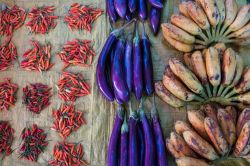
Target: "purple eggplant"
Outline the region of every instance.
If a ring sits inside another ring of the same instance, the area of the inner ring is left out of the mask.
[[[128,0],[128,7],[131,13],[134,13],[136,11],[137,7],[138,3],[137,5],[138,1],[139,0]]]
[[[160,21],[161,17],[161,9],[156,8],[152,6],[150,10],[150,17],[149,15],[150,23],[151,27],[154,33],[155,36],[158,32],[159,30]]]
[[[156,8],[162,9],[163,7],[163,1],[161,0],[149,0],[149,3]]]
[[[98,63],[96,69],[96,74],[97,84],[101,93],[107,100],[112,101],[114,100],[114,94],[112,89],[109,84],[106,74],[106,72],[108,61],[108,57],[110,54],[111,50],[114,46],[115,41],[117,40],[117,36],[119,36],[121,32],[124,28],[130,24],[135,21],[134,19],[132,20],[119,29],[112,31],[105,43],[99,56]]]
[[[127,0],[114,0],[114,6],[116,10],[116,11],[121,18],[125,18],[127,9]]]
[[[133,48],[132,35],[129,35],[127,39],[126,45],[125,56],[124,60],[125,68],[126,81],[128,89],[131,93],[132,90],[133,82],[133,53],[132,55],[133,51]]]
[[[153,78],[153,65],[152,60],[150,47],[151,45],[147,35],[145,32],[144,23],[143,25],[143,29],[142,38],[141,42],[143,58],[143,69],[144,81],[144,85],[145,93],[148,95],[152,95],[154,91]]]
[[[154,100],[152,109],[151,110],[151,115],[153,123],[153,125],[154,137],[156,142],[156,146],[157,156],[158,166],[168,166],[167,156],[166,151],[164,140],[164,139],[161,126],[159,121],[158,114],[155,104],[155,97],[154,95]]]
[[[121,136],[120,151],[120,162],[119,166],[128,166],[128,159],[129,143],[129,139],[128,126],[126,118],[126,112],[125,114],[124,119],[121,129]]]
[[[128,22],[129,21],[132,19],[132,15],[130,11],[128,10],[127,10],[125,18]]]
[[[122,104],[128,101],[130,96],[130,95],[126,82],[124,70],[125,68],[123,61],[125,50],[125,40],[123,39],[119,39],[116,45],[115,49],[115,53],[112,65],[111,73],[114,90],[115,97],[118,103],[121,104]]]
[[[107,12],[111,21],[114,22],[116,22],[118,18],[114,5],[114,0],[106,0],[106,4]]]
[[[115,119],[114,126],[110,137],[108,149],[108,157],[107,166],[116,166],[118,165],[119,149],[119,141],[121,133],[121,129],[124,117],[124,109],[120,106],[117,111],[117,113]]]
[[[139,156],[140,154],[139,159],[139,166],[144,166],[145,156],[145,144],[143,132],[142,126],[141,122],[138,122],[138,131],[139,147],[139,151],[140,149]]]
[[[150,166],[157,165],[156,156],[156,150],[154,138],[153,132],[149,122],[142,107],[143,103],[143,101],[141,101],[139,109],[140,113],[140,120],[142,124],[143,132],[145,140],[145,161],[144,166]]]
[[[139,15],[139,16],[141,20],[146,20],[147,18],[147,5],[146,0],[139,0],[139,13],[138,11]]]
[[[133,87],[136,99],[139,100],[141,99],[143,91],[143,84],[142,67],[142,62],[141,45],[140,40],[138,32],[138,30],[136,27],[136,34],[133,40]]]
[[[139,149],[138,138],[137,127],[138,119],[136,111],[132,111],[131,104],[129,101],[130,109],[129,126],[129,164],[127,165],[132,166],[138,166],[139,164],[139,159],[138,161],[139,153]]]

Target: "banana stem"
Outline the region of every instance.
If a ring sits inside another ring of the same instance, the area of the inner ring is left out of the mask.
[[[214,86],[213,89],[213,96],[216,96],[218,88],[218,86]]]
[[[225,98],[229,98],[236,94],[237,92],[233,89],[232,91],[225,96]]]
[[[212,38],[212,36],[210,32],[210,29],[207,29],[206,32],[208,36],[209,42],[211,42]]]
[[[228,26],[224,24],[221,29],[220,33],[218,34],[221,36],[223,36],[224,32]]]
[[[203,90],[200,95],[204,98],[207,99],[208,97],[205,91]]]
[[[205,86],[209,99],[210,98],[212,97],[211,90],[209,85],[208,82]]]
[[[212,34],[213,40],[216,40],[216,32],[215,34],[216,30],[216,26],[214,27],[212,27]]]
[[[228,28],[223,35],[223,37],[227,36],[228,34],[232,32],[230,28]]]
[[[217,95],[218,96],[220,96],[223,91],[225,87],[224,85],[220,85]]]
[[[197,39],[196,38],[195,43],[197,43],[203,45],[207,45],[204,41]]]
[[[206,101],[201,97],[197,95],[195,95],[194,100],[201,102],[202,102]]]
[[[209,40],[205,34],[201,33],[200,36],[205,42],[206,43],[208,43],[208,39]]]
[[[219,39],[220,31],[222,23],[221,22],[217,25],[216,34],[216,39],[218,40]]]
[[[231,85],[227,87],[226,87],[222,93],[221,96],[224,97],[225,97],[225,96],[232,87],[232,85]]]

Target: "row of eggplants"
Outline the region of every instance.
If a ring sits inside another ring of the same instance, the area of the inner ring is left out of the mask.
[[[112,101],[116,99],[117,103],[121,104],[125,103],[129,101],[131,92],[134,92],[136,99],[140,100],[143,94],[144,93],[149,96],[153,94],[154,90],[153,79],[153,69],[150,46],[150,42],[145,32],[144,25],[143,28],[143,32],[141,38],[140,38],[137,25],[136,27],[135,25],[136,31],[132,41],[132,36],[129,34],[126,41],[121,35],[125,27],[134,22],[133,20],[121,28],[113,31],[108,38],[105,44],[99,57],[96,72],[97,85],[98,85],[100,91],[107,100]]]
[[[136,111],[132,111],[131,102],[129,102],[130,115],[127,125],[126,114],[124,108],[120,106],[117,112],[113,128],[109,142],[108,151],[108,157],[107,166],[166,166],[168,165],[165,145],[162,131],[159,120],[157,112],[154,101],[153,107],[151,111],[151,117],[152,121],[150,122],[145,113],[142,107],[142,101],[140,104],[140,108]]]
[[[142,21],[146,20],[148,16],[147,11],[148,13],[147,5],[147,1],[145,0],[106,0],[107,12],[111,21],[116,22],[117,21],[119,17],[128,21],[129,21],[138,14],[138,16]],[[149,18],[151,27],[155,35],[156,35],[159,29],[159,25],[161,17],[161,12],[163,7],[163,3],[162,0],[149,0],[149,2],[151,6],[149,14]]]

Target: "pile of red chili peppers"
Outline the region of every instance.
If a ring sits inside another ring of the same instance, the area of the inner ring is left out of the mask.
[[[54,147],[53,152],[54,159],[50,161],[49,160],[49,164],[53,166],[81,166],[86,166],[89,164],[83,158],[84,153],[82,144],[78,143],[74,143],[62,142],[63,143],[58,142]]]
[[[5,70],[11,66],[13,60],[14,61],[17,57],[17,51],[15,45],[11,42],[11,38],[8,38],[0,47],[0,71],[4,71]]]
[[[50,30],[48,29],[53,29],[56,27],[57,23],[53,21],[56,19],[58,19],[58,16],[55,16],[54,13],[55,7],[53,6],[45,6],[43,7],[39,7],[31,8],[33,9],[29,12],[28,17],[29,18],[31,19],[26,25],[29,29],[31,32],[44,34],[48,32]]]
[[[29,128],[24,128],[21,134],[22,141],[19,150],[20,154],[20,158],[25,158],[28,160],[37,162],[39,156],[44,150],[47,147],[48,143],[46,139],[47,135],[45,134],[43,129],[39,128],[36,124],[33,124],[33,126]]]
[[[16,5],[11,8],[7,8],[1,12],[0,23],[0,35],[4,35],[4,34],[8,36],[12,36],[13,32],[13,31],[17,29],[23,25],[26,17],[26,13],[24,9],[20,8]]]
[[[102,16],[103,11],[100,9],[96,8],[96,9],[88,7],[89,6],[82,6],[81,4],[77,3],[73,3],[70,8],[67,16],[65,16],[64,20],[67,24],[68,22],[68,28],[71,30],[82,30],[84,29],[90,32],[92,28],[91,29],[91,25],[101,14]]]
[[[45,108],[50,105],[50,100],[49,102],[51,95],[51,88],[48,87],[48,86],[41,83],[36,83],[34,84],[30,84],[30,85],[23,88],[23,102],[27,107],[28,110],[37,114],[38,114]]]
[[[86,81],[84,81],[82,74],[78,73],[79,74],[75,74],[67,72],[63,72],[58,82],[58,88],[59,92],[58,93],[59,97],[65,101],[69,101],[73,102],[79,97],[85,96],[90,94],[90,90],[89,86]]]
[[[53,116],[54,116],[56,120],[53,127],[56,131],[60,132],[60,136],[65,139],[72,133],[70,132],[76,131],[81,125],[85,125],[86,124],[85,120],[83,116],[83,112],[75,110],[75,106],[71,104],[72,105],[70,105],[62,104],[59,109],[53,111]]]
[[[45,45],[41,45],[38,41],[31,41],[32,44],[34,48],[28,50],[22,55],[27,59],[24,59],[21,63],[21,67],[27,70],[33,70],[38,71],[40,72],[49,70],[54,64],[52,64],[50,63],[51,57],[51,46],[49,43]]]
[[[95,56],[95,53],[93,49],[90,44],[91,44],[91,41],[89,40],[80,40],[74,39],[74,40],[67,42],[67,44],[63,46],[63,50],[58,54],[63,62],[65,63],[63,70],[69,66],[70,64],[77,65],[85,67],[88,67],[92,62],[93,56]]]
[[[10,107],[14,105],[16,101],[16,97],[15,95],[18,88],[17,84],[11,83],[9,78],[6,78],[5,81],[0,83],[0,111],[5,110],[9,110]]]
[[[13,133],[14,135],[14,130],[9,123],[10,122],[4,121],[0,121],[0,153],[2,153],[8,156],[9,155],[13,152],[12,151],[11,146],[14,138]]]

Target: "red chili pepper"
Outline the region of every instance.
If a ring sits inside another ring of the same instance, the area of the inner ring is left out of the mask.
[[[14,135],[14,130],[11,126],[8,121],[0,121],[0,153],[1,153],[7,156],[11,154],[12,152],[12,148],[11,150],[12,143],[14,139],[13,133]]]
[[[32,9],[28,15],[29,18],[31,19],[26,25],[31,32],[45,34],[46,32],[47,34],[50,29],[54,29],[56,27],[56,23],[53,21],[56,19],[58,19],[58,16],[53,16],[55,8],[54,6],[45,6],[43,7],[38,7],[32,8]]]
[[[43,129],[39,128],[36,124],[33,124],[32,127],[28,127],[24,128],[21,134],[22,141],[19,148],[20,158],[25,158],[28,160],[37,162],[39,155],[44,151],[48,144],[47,140],[46,139],[47,135],[45,134]]]
[[[44,109],[50,105],[50,100],[49,102],[51,95],[52,97],[50,90],[51,92],[51,88],[48,87],[48,86],[41,83],[36,83],[34,84],[30,84],[30,85],[23,88],[23,102],[27,107],[28,110],[37,114],[38,114]]]
[[[45,45],[44,46],[39,44],[38,41],[31,41],[32,44],[34,48],[32,49],[27,50],[22,56],[26,58],[21,62],[21,67],[27,70],[34,71],[32,70],[38,71],[40,72],[49,70],[54,64],[52,64],[50,63],[51,57],[51,46],[49,43]]]
[[[91,8],[87,6],[83,6],[77,3],[73,3],[70,8],[66,17],[65,15],[64,21],[67,23],[70,30],[74,29],[77,30],[82,30],[84,29],[90,32],[91,30],[91,25],[99,16],[103,14],[103,10],[96,8]]]
[[[12,36],[13,31],[17,29],[23,25],[26,17],[26,13],[24,9],[20,8],[16,5],[11,8],[7,8],[1,12],[0,19],[0,35],[4,35],[4,34],[8,36]]]

